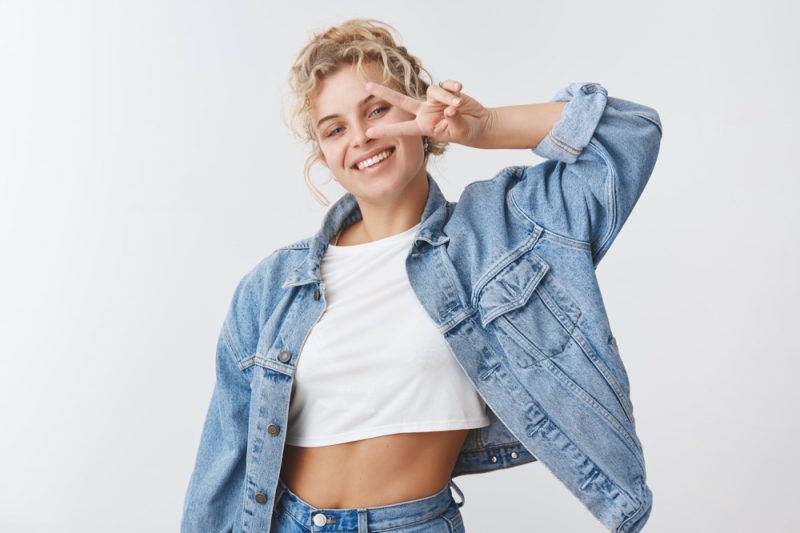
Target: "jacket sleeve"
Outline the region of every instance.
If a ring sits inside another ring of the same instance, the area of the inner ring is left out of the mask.
[[[216,380],[202,431],[194,468],[185,497],[181,526],[181,533],[219,533],[232,531],[243,501],[250,395],[250,385],[248,379],[237,363],[240,358],[235,340],[236,324],[236,309],[241,307],[240,296],[242,286],[240,282],[218,337],[216,352]]]
[[[662,133],[660,117],[653,108],[610,96],[601,84],[576,82],[557,92],[551,101],[567,101],[561,116],[544,139],[532,151],[548,160],[536,166],[523,167],[521,178],[514,188],[514,198],[529,217],[546,229],[572,239],[590,243],[594,265],[598,264],[620,231],[648,181],[656,162]]]

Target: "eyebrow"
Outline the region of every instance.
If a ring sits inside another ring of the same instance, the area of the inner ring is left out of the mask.
[[[322,123],[328,120],[339,117],[339,114],[332,114],[326,116],[319,120],[317,124],[318,129]],[[375,95],[370,94],[359,103],[360,107],[368,103],[371,99],[375,98]]]

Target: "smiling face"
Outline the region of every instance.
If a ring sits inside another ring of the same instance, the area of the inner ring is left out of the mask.
[[[312,106],[312,115],[322,156],[321,161],[333,174],[341,185],[361,202],[383,204],[400,200],[409,186],[427,178],[422,140],[420,136],[405,136],[378,138],[368,138],[365,130],[374,125],[412,120],[414,115],[371,94],[364,88],[367,81],[382,83],[381,67],[373,63],[364,63],[365,76],[360,75],[354,65],[346,64],[322,80]],[[392,86],[396,90],[401,91],[400,87]]]

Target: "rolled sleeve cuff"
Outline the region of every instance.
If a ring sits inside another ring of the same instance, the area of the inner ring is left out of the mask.
[[[575,162],[585,146],[589,143],[599,122],[607,103],[608,94],[606,89],[598,83],[575,82],[562,89],[555,94],[551,101],[568,101],[562,112],[561,118],[555,123],[546,137],[532,151],[536,154],[547,159],[553,159],[569,163]]]

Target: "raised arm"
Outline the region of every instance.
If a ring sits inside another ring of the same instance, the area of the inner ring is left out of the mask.
[[[488,108],[488,116],[487,127],[474,146],[478,148],[498,148],[513,149],[534,148],[539,145],[560,118],[563,110],[567,106],[566,102],[547,102],[530,104]]]
[[[630,101],[608,96],[607,90],[600,84],[575,82],[558,91],[551,101],[567,103],[559,119],[532,151],[548,160],[538,165],[522,168],[513,195],[518,204],[531,218],[547,230],[575,240],[590,243],[595,267],[608,250],[632,211],[651,175],[659,152],[662,130],[660,118],[655,109]]]
[[[593,263],[597,265],[620,231],[649,179],[659,152],[662,128],[658,113],[653,108],[610,96],[601,84],[576,82],[557,92],[550,102],[492,108],[486,108],[463,91],[460,82],[449,80],[440,85],[430,85],[425,102],[416,100],[379,84],[367,83],[367,90],[414,114],[415,120],[375,126],[366,131],[369,136],[404,135],[422,135],[479,148],[527,148],[548,160],[538,165],[516,169],[518,179],[513,188],[512,197],[519,207],[530,219],[550,232],[591,246]]]

